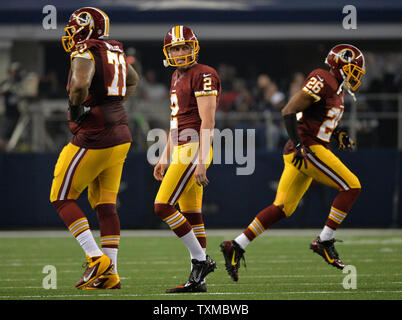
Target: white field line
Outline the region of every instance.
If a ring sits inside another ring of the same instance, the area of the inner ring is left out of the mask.
[[[315,274],[309,275],[289,275],[286,274],[282,275],[242,275],[241,278],[244,279],[284,279],[282,278],[288,279],[292,278],[299,279],[304,279],[302,278],[309,279],[314,278],[318,279],[327,278],[344,278],[344,274],[335,274],[319,275]],[[173,280],[180,278],[177,276],[168,277],[164,276],[141,276],[141,279],[148,279],[155,280],[162,279],[167,280],[165,279],[169,278]],[[371,279],[375,277],[383,277],[383,274],[358,274],[359,279],[368,277],[367,278]],[[29,278],[27,279],[20,279],[17,281],[42,281],[42,278]],[[16,280],[11,278],[7,278],[3,281],[11,282]],[[210,284],[213,286],[228,285],[226,284]],[[402,273],[397,273],[393,276],[402,276]],[[132,279],[128,277],[126,277],[121,279],[130,280]],[[386,283],[393,283],[397,284],[400,282],[383,282]],[[249,285],[246,283],[239,283],[239,285]],[[298,283],[293,283],[293,285],[298,285]],[[6,287],[0,287],[0,289],[4,289]],[[131,281],[135,282],[135,278]],[[154,283],[149,285],[154,286]],[[132,286],[136,288],[136,285]],[[13,288],[17,288],[15,285]],[[234,283],[230,285],[235,285]],[[308,283],[315,284],[310,282]]]
[[[356,295],[377,293],[384,294],[388,294],[393,293],[398,294],[402,293],[402,290],[357,290],[349,291],[345,290],[341,291],[308,291],[268,292],[264,293],[258,292],[220,292],[198,293],[190,293],[191,296],[197,295],[212,296],[237,296],[248,295],[271,296],[276,296],[280,295],[284,296],[289,295],[297,295],[301,294],[303,295],[340,294]],[[48,299],[61,298],[65,299],[72,298],[93,298],[100,297],[98,298],[107,297],[130,297],[134,298],[143,297],[166,297],[179,296],[183,297],[183,294],[121,294],[117,295],[107,294],[90,295],[80,294],[73,294],[69,295],[34,295],[18,296],[19,299],[38,299],[43,298]],[[8,296],[0,296],[0,299],[10,299],[15,297],[13,296]]]
[[[322,285],[322,282],[298,282],[296,283],[292,282],[270,283],[265,283],[251,284],[245,283],[237,284],[214,284],[208,283],[208,288],[220,287],[248,287],[253,286],[251,287],[267,288],[267,289],[280,287],[285,286],[300,287],[304,287]],[[131,284],[124,284],[124,289],[136,289],[147,288],[151,287],[155,288],[155,285],[153,284],[129,285]],[[10,290],[19,289],[33,288],[38,289],[44,289],[40,286],[11,286],[9,287],[1,287],[1,289],[6,289]],[[342,287],[342,281],[339,282],[329,283],[324,284],[327,287]],[[377,282],[378,285],[400,285],[402,282]],[[58,286],[57,290],[58,289],[71,289],[73,286],[67,286]],[[368,282],[363,282],[365,284],[371,284]],[[39,281],[39,279],[35,279],[35,281]],[[360,286],[363,283],[359,282]]]

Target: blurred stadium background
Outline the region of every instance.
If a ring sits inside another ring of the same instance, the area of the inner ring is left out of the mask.
[[[66,122],[67,98],[65,88],[69,65],[69,57],[62,48],[60,39],[69,16],[76,9],[83,6],[96,6],[105,11],[111,19],[111,38],[122,41],[128,55],[134,58],[134,66],[141,76],[141,82],[136,94],[127,104],[131,128],[135,139],[124,170],[118,204],[122,229],[149,229],[166,228],[153,213],[153,202],[159,183],[152,178],[152,167],[146,159],[148,131],[153,128],[168,128],[170,111],[168,97],[171,70],[163,67],[162,40],[168,29],[177,24],[188,25],[197,33],[201,48],[199,61],[217,68],[223,84],[223,94],[217,115],[217,128],[256,128],[256,170],[252,176],[236,176],[235,165],[214,165],[207,171],[211,184],[205,189],[204,208],[206,228],[244,228],[258,211],[273,201],[278,180],[282,171],[281,149],[287,139],[279,112],[292,93],[299,89],[305,76],[314,68],[323,67],[326,54],[333,45],[344,42],[354,44],[365,53],[367,72],[356,103],[350,99],[346,101],[343,122],[357,143],[356,151],[340,153],[341,158],[361,180],[363,192],[342,226],[349,227],[402,227],[402,1],[355,1],[268,1],[252,0],[210,1],[181,0],[159,1],[124,0],[80,1],[55,1],[51,3],[57,10],[57,28],[45,30],[42,23],[48,12],[42,13],[47,1],[18,0],[0,2],[0,132],[0,194],[1,210],[0,229],[65,228],[48,199],[54,166],[59,152],[71,137]],[[292,218],[280,223],[276,227],[299,228],[322,227],[335,192],[325,187],[313,185]],[[357,29],[344,29],[342,23],[347,14],[342,12],[344,6],[352,4],[357,8]],[[84,193],[79,201],[96,230],[96,214],[91,214]]]

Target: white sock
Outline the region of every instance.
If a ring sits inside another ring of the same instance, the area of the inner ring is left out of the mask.
[[[206,254],[201,246],[198,241],[193,231],[192,230],[185,235],[181,237],[180,238],[185,245],[188,249],[190,254],[191,259],[195,259],[199,261],[205,261],[206,259]]]
[[[104,247],[106,248],[102,248],[102,251],[111,259],[112,263],[114,266],[110,273],[117,274],[117,259],[118,249],[116,248],[112,248]]]
[[[250,241],[244,233],[241,233],[238,237],[233,240],[236,242],[244,251],[245,249],[250,242]]]
[[[335,230],[332,229],[327,226],[324,226],[324,227],[320,234],[320,240],[325,241],[333,239],[334,237]]]
[[[99,248],[89,228],[77,236],[76,237],[77,240],[84,251],[89,257],[97,256],[101,256],[103,253]]]

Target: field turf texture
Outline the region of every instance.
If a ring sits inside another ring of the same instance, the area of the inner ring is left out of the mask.
[[[189,253],[180,240],[169,230],[123,230],[121,234],[118,268],[122,284],[122,290],[101,290],[87,291],[75,289],[74,285],[84,271],[82,265],[85,261],[84,255],[76,240],[66,231],[0,231],[1,251],[1,265],[0,300],[180,300],[402,300],[402,229],[379,229],[373,230],[350,229],[338,230],[336,237],[344,241],[335,245],[345,265],[353,265],[357,270],[356,289],[344,289],[343,280],[348,274],[329,265],[319,256],[309,249],[310,242],[319,234],[319,230],[280,230],[274,229],[266,232],[247,247],[245,255],[247,267],[242,264],[239,273],[239,282],[233,282],[227,274],[219,247],[221,241],[234,239],[242,230],[207,230],[207,253],[217,262],[218,268],[207,277],[208,293],[165,294],[166,288],[182,284],[187,280],[190,269]],[[42,271],[46,265],[55,266],[57,274],[57,289],[43,289],[42,281],[48,275]],[[94,230],[95,239],[99,240],[99,232]]]

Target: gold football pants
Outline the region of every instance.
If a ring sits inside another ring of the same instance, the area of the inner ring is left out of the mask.
[[[173,206],[178,203],[182,212],[190,212],[202,210],[203,187],[198,185],[195,181],[194,174],[196,163],[195,161],[198,157],[199,143],[195,142],[177,146],[174,147],[171,162],[164,176],[155,199],[155,203],[159,203],[168,204]],[[212,146],[207,157],[206,166],[208,168],[212,160]]]
[[[88,149],[76,146],[71,143],[65,146],[60,154],[55,167],[50,197],[51,202],[58,200],[66,200],[71,199],[76,200],[84,190],[88,187],[88,199],[92,208],[100,204],[110,203],[115,204],[116,202],[124,163],[131,143],[127,143],[103,149]]]
[[[357,189],[361,188],[358,178],[328,149],[321,145],[311,145],[310,149],[315,155],[308,154],[307,170],[303,164],[299,170],[292,163],[293,157],[293,153],[289,154],[283,156],[284,160],[284,169],[281,177],[279,183],[275,200],[274,205],[281,207],[288,218],[295,210],[299,202],[309,187],[313,179],[317,182],[336,189],[340,191],[346,191],[352,189]]]

